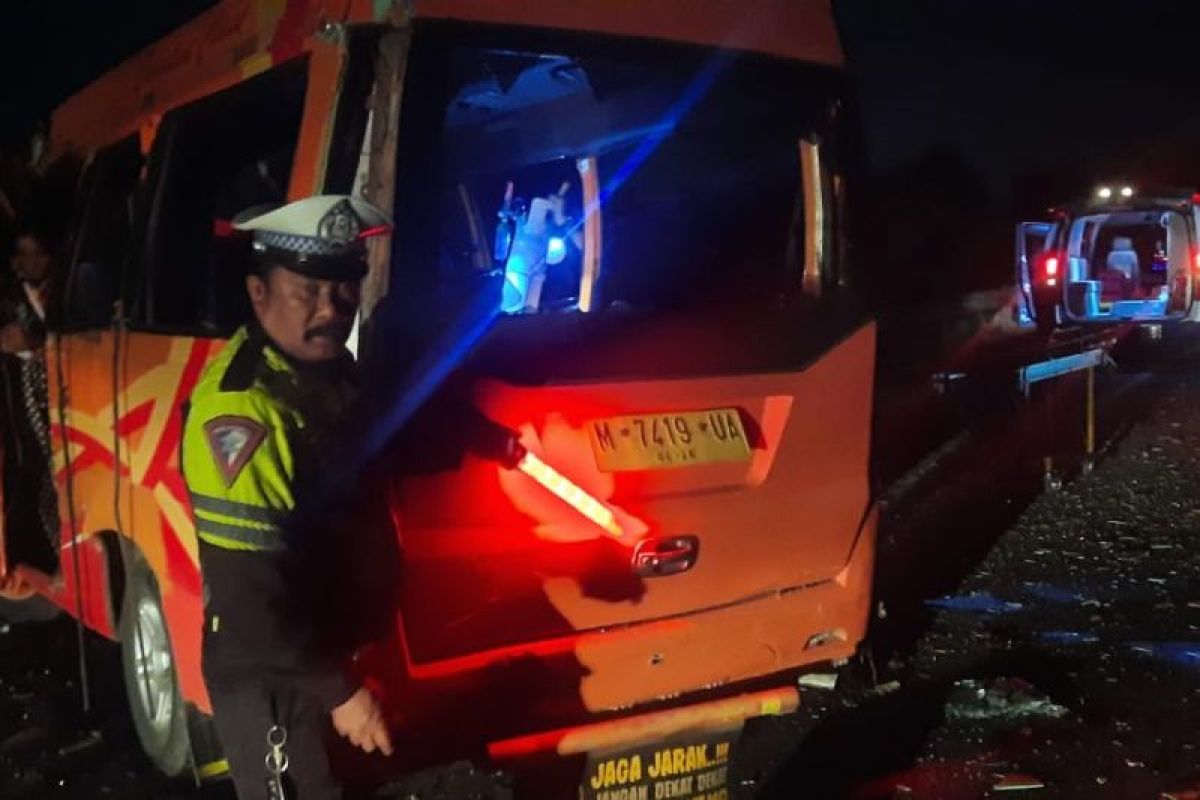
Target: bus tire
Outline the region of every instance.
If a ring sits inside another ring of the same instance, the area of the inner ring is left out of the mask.
[[[152,762],[165,774],[172,777],[185,773],[190,767],[191,757],[187,709],[180,695],[173,654],[156,578],[142,556],[135,551],[131,554],[120,622],[121,658],[129,708],[140,743]]]

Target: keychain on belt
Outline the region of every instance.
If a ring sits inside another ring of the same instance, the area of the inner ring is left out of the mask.
[[[286,800],[283,782],[283,773],[288,769],[288,758],[284,750],[287,739],[286,729],[276,724],[271,727],[267,734],[267,743],[269,748],[265,761],[269,776],[267,780],[268,793],[271,800]]]

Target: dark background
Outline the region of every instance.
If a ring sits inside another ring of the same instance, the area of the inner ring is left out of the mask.
[[[1092,0],[835,0],[849,66],[858,88],[871,171],[867,185],[868,225],[860,237],[860,252],[883,268],[873,275],[885,302],[949,296],[1010,281],[1013,222],[1042,216],[1047,206],[1089,192],[1101,181],[1123,180],[1138,186],[1168,185],[1189,188],[1200,183],[1200,106],[1197,102],[1200,5],[1186,0],[1146,0],[1122,3]]]
[[[1046,206],[1089,190],[1099,181],[1120,180],[1139,185],[1200,186],[1200,160],[1193,155],[1200,140],[1200,2],[1179,0],[834,0],[848,61],[859,94],[869,170],[857,190],[866,203],[868,224],[859,230],[859,258],[872,262],[876,302],[889,303],[953,296],[972,289],[998,286],[1009,280],[1012,222],[1042,214]],[[10,170],[28,135],[54,107],[103,71],[211,5],[214,0],[5,0],[0,11],[0,73],[4,87],[0,95],[0,179]]]

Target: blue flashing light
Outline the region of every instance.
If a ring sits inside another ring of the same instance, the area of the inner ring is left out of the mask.
[[[732,55],[725,51],[709,59],[701,71],[695,76],[682,93],[660,118],[658,123],[618,167],[599,192],[599,196],[586,207],[582,218],[575,224],[573,231],[582,228],[591,216],[622,188],[624,184],[677,128],[681,120],[698,104],[732,60]]]
[[[564,239],[560,237],[551,237],[548,242],[547,249],[547,262],[551,264],[557,264],[566,256],[566,244]]]

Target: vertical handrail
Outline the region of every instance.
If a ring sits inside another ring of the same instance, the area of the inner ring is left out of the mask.
[[[597,160],[593,155],[576,160],[577,169],[581,179],[583,208],[585,208],[583,234],[584,239],[583,258],[578,305],[581,312],[591,312],[595,301],[595,287],[601,274],[602,258],[602,218]]]

